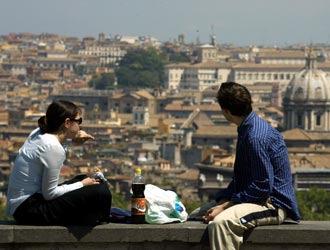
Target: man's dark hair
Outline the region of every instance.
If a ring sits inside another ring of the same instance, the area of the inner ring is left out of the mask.
[[[226,82],[222,83],[218,91],[217,96],[217,100],[221,108],[224,109],[229,110],[232,115],[239,116],[246,116],[250,113],[252,112],[252,103],[251,96],[247,88],[237,83],[233,82]]]

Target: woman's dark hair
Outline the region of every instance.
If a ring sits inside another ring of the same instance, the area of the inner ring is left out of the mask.
[[[221,108],[229,110],[232,115],[239,116],[246,116],[252,112],[252,101],[251,96],[247,88],[237,83],[233,82],[226,82],[222,83],[218,91],[217,96],[217,100]]]
[[[46,112],[46,116],[43,116],[39,118],[38,122],[39,128],[40,128],[42,133],[53,133],[57,132],[61,129],[64,122],[67,118],[71,119],[75,119],[78,114],[82,111],[73,103],[69,101],[61,100],[57,100],[59,101],[53,101],[48,107]]]

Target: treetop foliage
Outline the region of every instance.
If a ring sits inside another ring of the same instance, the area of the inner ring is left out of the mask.
[[[115,77],[114,73],[103,73],[99,75],[94,75],[90,81],[88,82],[89,86],[95,88],[93,89],[102,90],[109,90],[114,88],[115,78]]]
[[[157,88],[163,83],[164,79],[164,68],[165,60],[164,56],[154,49],[150,48],[146,50],[142,49],[137,49],[129,51],[128,52],[121,61],[119,67],[116,71],[116,75],[118,79],[118,87],[132,87]]]

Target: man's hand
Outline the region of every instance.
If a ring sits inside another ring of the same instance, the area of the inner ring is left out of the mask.
[[[222,202],[218,205],[208,210],[206,214],[203,217],[204,223],[208,223],[214,219],[215,217],[226,209],[233,205],[232,202],[228,201],[224,201],[226,202]]]
[[[100,180],[88,177],[86,178],[81,181],[83,185],[84,186],[95,185],[100,183]]]
[[[77,134],[77,136],[72,140],[74,143],[81,144],[87,141],[88,140],[94,140],[95,138],[91,135],[82,130],[80,130]]]

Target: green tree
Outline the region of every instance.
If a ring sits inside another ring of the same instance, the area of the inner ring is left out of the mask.
[[[313,189],[311,189],[307,191],[298,191],[297,194],[298,203],[300,212],[303,219],[304,220],[330,220],[330,192],[327,191],[323,189],[311,188]]]
[[[115,82],[115,77],[114,73],[103,73],[99,75],[94,75],[90,81],[88,82],[89,86],[95,88],[93,89],[102,90],[107,90],[115,88],[114,84]]]
[[[6,212],[6,207],[4,201],[0,199],[0,220],[3,221],[12,220],[13,218],[7,215]]]
[[[169,62],[172,63],[186,62],[190,62],[190,58],[184,53],[180,52],[182,53],[173,53],[169,54]]]
[[[133,50],[128,52],[124,57],[120,63],[119,67],[116,71],[116,75],[118,79],[118,85],[121,87],[144,87],[151,88],[160,86],[164,79],[164,64],[165,60],[163,56],[154,49],[150,48],[146,50],[140,49]]]
[[[112,207],[116,207],[124,209],[130,209],[130,201],[125,199],[123,195],[115,192],[113,192],[112,195]]]
[[[188,54],[183,51],[178,51],[178,47],[174,47],[174,48],[164,46],[166,47],[162,47],[162,52],[167,59],[167,63],[176,63],[185,62],[189,62],[191,61],[189,56],[188,55]]]
[[[77,65],[79,66],[76,66],[74,70],[77,75],[82,76],[83,76],[87,73],[86,66],[82,65]]]
[[[200,200],[186,199],[188,198],[184,199],[183,198],[182,202],[184,205],[188,214],[189,214],[197,208],[203,205],[203,204]]]

